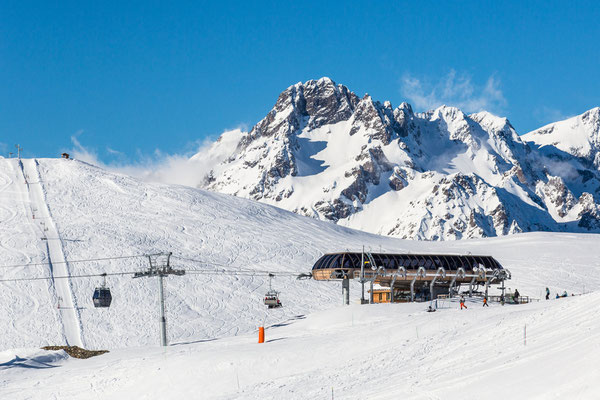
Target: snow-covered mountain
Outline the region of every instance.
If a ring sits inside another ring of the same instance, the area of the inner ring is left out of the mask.
[[[550,124],[522,136],[524,140],[532,142],[541,147],[548,146],[577,157],[582,158],[592,163],[597,169],[600,168],[600,107],[596,107],[580,115],[561,121]]]
[[[374,233],[412,239],[440,240],[496,236],[532,231],[600,232],[599,121],[599,109],[592,110],[577,118],[543,128],[521,138],[507,119],[484,112],[467,115],[456,108],[444,106],[418,114],[406,102],[395,108],[388,102],[380,103],[367,94],[362,98],[327,77],[293,85],[281,93],[273,109],[247,133],[238,133],[237,137],[228,136],[216,142],[208,153],[199,153],[193,157],[199,159],[229,152],[202,180],[200,186],[210,190],[261,201],[307,216]],[[534,143],[551,144],[553,150],[541,148]],[[574,137],[569,143],[563,136]]]

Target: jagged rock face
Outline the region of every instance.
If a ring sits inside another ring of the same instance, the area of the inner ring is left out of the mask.
[[[541,197],[546,199],[546,205],[554,210],[559,217],[564,218],[573,207],[576,202],[575,198],[565,184],[562,178],[558,177],[553,177],[549,177],[547,182],[539,182],[538,186],[540,198]]]
[[[359,99],[355,94],[351,92],[343,85],[337,85],[332,81],[328,79],[324,79],[319,81],[310,81],[304,86],[305,110],[306,115],[310,117],[309,128],[313,129],[318,128],[323,125],[332,124],[346,120],[352,115]]]
[[[485,237],[540,230],[563,230],[600,231],[599,207],[593,198],[600,196],[600,173],[594,164],[599,158],[594,137],[579,142],[589,144],[590,151],[567,152],[556,146],[541,146],[522,140],[507,120],[485,112],[468,115],[456,108],[444,106],[424,113],[415,113],[407,102],[394,109],[389,102],[379,103],[367,95],[360,98],[345,87],[325,78],[294,85],[282,92],[273,109],[240,140],[236,150],[205,177],[198,177],[203,187],[272,204],[301,214],[376,233],[412,239],[439,240]],[[599,108],[573,119],[598,137]],[[552,127],[525,138],[548,138],[558,127]]]

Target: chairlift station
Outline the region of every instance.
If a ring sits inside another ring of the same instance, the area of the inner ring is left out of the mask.
[[[373,303],[373,283],[389,289],[389,302],[426,301],[434,300],[441,294],[452,296],[458,293],[461,286],[468,286],[470,296],[483,285],[486,295],[490,285],[498,285],[511,278],[510,272],[491,256],[428,254],[399,254],[348,252],[324,254],[312,267],[312,279],[323,281],[338,280],[342,281],[342,290],[345,304],[349,304],[349,279],[358,279],[362,284],[361,302],[366,302],[364,294],[364,283],[370,282],[369,303]]]

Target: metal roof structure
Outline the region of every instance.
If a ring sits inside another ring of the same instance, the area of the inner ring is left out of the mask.
[[[483,268],[490,270],[503,269],[500,263],[491,256],[469,255],[431,254],[414,254],[406,253],[402,254],[370,253],[377,267],[382,267],[388,270],[400,269],[400,267],[407,269],[417,269],[422,267],[428,270],[436,270],[441,267],[448,271],[455,271],[462,267],[465,270],[472,270],[475,268]],[[324,254],[314,265],[312,271],[322,269],[356,268],[361,269],[361,252],[343,252],[339,253]]]

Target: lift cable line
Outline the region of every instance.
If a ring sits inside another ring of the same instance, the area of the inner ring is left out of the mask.
[[[32,281],[77,278],[91,278],[109,276],[119,276],[134,275],[140,271],[123,271],[125,272],[103,273],[97,273],[62,276],[25,277],[23,278],[10,278],[0,279],[0,282],[6,282]],[[251,273],[231,271],[217,271],[188,269],[184,270],[186,274],[197,275],[216,275],[239,276],[264,276],[266,272],[260,271],[256,271]],[[293,277],[304,276],[304,275],[309,276],[309,274],[285,273],[271,273],[275,276]]]
[[[187,269],[186,273],[190,274],[213,275],[220,275],[243,276],[262,276],[271,274],[274,276],[284,276],[297,278],[298,276],[304,274],[293,273],[289,272],[289,273],[284,272],[282,273],[274,273],[266,271],[258,271],[260,270],[252,271],[241,271],[243,272],[235,271],[213,270],[193,270]]]
[[[144,258],[148,257],[148,254],[144,254],[142,255],[116,256],[111,257],[107,257],[86,259],[70,260],[58,261],[53,261],[52,264],[79,263],[90,262],[105,261],[125,259],[140,258]],[[48,262],[39,262],[37,263],[16,264],[8,265],[0,265],[0,268],[14,268],[21,267],[40,266],[44,266],[48,265]]]
[[[144,254],[120,256],[91,258],[87,259],[82,259],[58,261],[53,261],[52,264],[61,264],[86,263],[106,261],[140,258],[146,258],[149,256],[157,256],[165,254],[163,253],[157,253],[155,254]],[[231,274],[239,274],[241,275],[247,273],[254,275],[264,275],[270,272],[266,270],[258,270],[242,268],[235,268],[237,269],[224,270],[202,270],[186,269],[190,272],[194,271],[204,273],[205,271],[208,273]],[[37,266],[47,266],[49,262],[42,262],[4,265],[0,265],[0,269],[7,268],[32,267]],[[199,264],[215,266],[226,266],[226,264],[214,263],[201,260],[185,258],[172,255],[171,258],[176,259],[183,260]],[[278,276],[298,276],[298,272],[281,272],[275,274]]]
[[[18,278],[12,278],[0,279],[0,282],[10,282],[29,281],[52,280],[59,279],[82,278],[88,278],[108,276],[116,276],[133,275],[137,272],[133,271],[127,272],[106,273],[86,274],[79,275],[57,276],[34,277]]]
[[[215,262],[210,262],[203,260],[194,259],[182,257],[177,256],[173,255],[172,258],[184,261],[192,262],[192,263],[209,265],[213,266],[226,267],[232,267],[230,264],[219,263]],[[234,267],[233,271],[248,272],[255,272],[258,270],[254,270],[240,267]],[[268,274],[270,272],[265,270],[264,270],[260,271],[260,272],[264,274]]]
[[[171,267],[170,261],[172,253],[163,253],[140,255],[96,258],[75,260],[65,260],[64,263],[74,263],[102,261],[137,258],[146,257],[149,262],[149,268],[141,271],[129,271],[93,273],[72,275],[13,278],[0,279],[0,283],[11,282],[40,281],[51,281],[62,279],[95,278],[99,277],[103,278],[102,285],[95,288],[92,298],[96,308],[109,308],[113,297],[106,283],[107,276],[121,276],[132,275],[133,278],[152,277],[158,277],[159,315],[159,323],[161,346],[168,346],[167,333],[167,327],[165,313],[164,286],[163,278],[169,275],[182,276],[187,274],[202,275],[245,276],[252,277],[265,275],[265,271],[253,270],[195,269],[175,269]],[[301,279],[312,276],[312,274],[301,274],[290,272],[274,273],[266,272],[269,278],[269,290],[265,298],[265,304],[272,308],[282,307],[278,297],[279,292],[272,290],[271,279],[276,276],[292,277],[297,279]],[[0,266],[2,268],[25,266],[47,266],[48,262],[6,266]],[[201,264],[212,264],[197,260],[188,260]],[[272,304],[267,300],[269,296],[275,297],[271,300]]]

